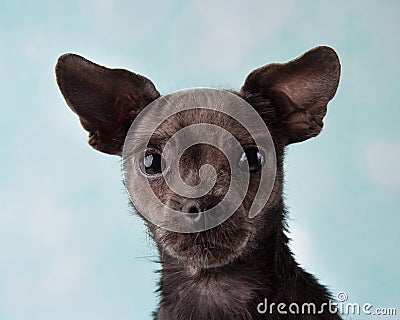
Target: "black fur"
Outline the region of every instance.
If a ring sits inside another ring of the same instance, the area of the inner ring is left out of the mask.
[[[250,220],[248,213],[259,183],[258,173],[252,174],[248,191],[240,208],[225,222],[210,230],[193,234],[184,234],[168,231],[146,221],[150,234],[157,244],[161,263],[159,291],[160,305],[153,317],[158,320],[244,320],[267,319],[341,319],[336,313],[331,313],[328,307],[330,296],[326,288],[318,283],[314,277],[300,268],[289,249],[285,218],[286,214],[283,198],[283,164],[285,148],[288,144],[303,141],[319,134],[322,128],[327,105],[336,92],[340,75],[340,64],[336,53],[328,47],[316,47],[302,56],[285,64],[269,64],[250,73],[240,91],[234,93],[248,102],[260,115],[269,129],[274,143],[277,163],[276,176],[272,192],[268,202],[257,216]],[[74,54],[60,56],[56,69],[57,81],[61,91],[72,110],[77,113],[84,128],[89,132],[91,145],[99,151],[111,154],[121,155],[123,142],[131,123],[143,108],[160,96],[150,80],[126,70],[105,68]],[[189,184],[196,184],[199,166],[204,163],[213,164],[219,174],[217,182],[218,190],[196,200],[199,208],[207,209],[215,205],[222,197],[229,181],[226,159],[217,151],[206,145],[197,145],[187,152],[179,168],[181,176]],[[191,109],[162,124],[151,143],[161,145],[178,130],[191,123],[211,123],[227,128],[236,136],[242,137],[247,134],[229,119],[214,112]],[[171,192],[162,179],[154,179],[150,183],[153,190],[163,203],[185,214],[188,200]],[[290,314],[288,306],[294,303],[301,309],[304,304],[315,304],[317,312]],[[286,304],[287,315],[278,311],[278,304]],[[261,313],[266,299],[272,312]]]

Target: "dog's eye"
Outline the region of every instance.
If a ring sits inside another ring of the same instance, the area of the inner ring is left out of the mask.
[[[154,175],[158,174],[162,172],[162,166],[161,164],[162,160],[161,155],[157,153],[152,152],[150,153],[146,153],[143,159],[141,164],[141,168],[144,173],[148,175]]]
[[[264,162],[264,156],[262,152],[257,148],[247,148],[240,158],[239,163],[240,168],[241,168],[246,171],[246,165],[245,167],[246,160],[248,163],[250,173],[251,172],[255,172],[260,170]]]

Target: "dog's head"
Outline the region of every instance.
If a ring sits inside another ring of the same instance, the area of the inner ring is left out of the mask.
[[[89,143],[96,149],[105,153],[119,155],[138,165],[125,166],[132,173],[139,173],[151,189],[142,188],[126,183],[128,191],[144,199],[150,189],[166,209],[159,208],[151,214],[162,218],[167,207],[178,214],[178,220],[196,224],[204,218],[203,213],[217,207],[223,200],[232,184],[236,184],[231,195],[232,200],[240,197],[240,203],[220,223],[196,232],[182,232],[148,221],[148,227],[160,250],[184,263],[197,267],[207,268],[225,265],[239,257],[251,253],[259,239],[279,225],[281,218],[277,213],[282,205],[282,166],[284,147],[291,143],[299,142],[318,135],[322,128],[327,105],[336,92],[340,75],[340,64],[336,53],[328,47],[316,47],[296,59],[283,64],[269,64],[253,71],[249,74],[239,92],[224,92],[222,100],[240,104],[249,105],[252,112],[237,110],[244,115],[253,112],[261,119],[274,151],[261,149],[251,131],[233,116],[212,107],[214,99],[205,98],[198,107],[182,109],[175,112],[168,112],[177,106],[177,100],[161,97],[152,82],[143,76],[121,69],[110,69],[100,66],[74,54],[67,54],[60,57],[56,67],[57,83],[68,105],[79,117],[82,125],[89,133]],[[269,195],[257,216],[248,216],[262,181],[262,170],[271,160],[273,154],[274,173]],[[182,193],[171,187],[167,180],[178,176],[189,190],[200,186],[207,191],[195,197]],[[215,126],[231,133],[227,135],[214,133],[216,144],[224,150],[203,139],[196,141],[196,136],[212,135]],[[238,191],[243,183],[240,173],[232,183],[233,168],[239,168],[248,179],[244,194]],[[222,209],[222,214],[232,209],[228,206],[235,201],[228,201]],[[153,128],[152,124],[158,116],[164,120]],[[190,103],[180,95],[179,104],[183,105]],[[148,138],[143,146],[140,137],[144,133]],[[196,128],[181,135],[177,134],[186,128]],[[241,148],[233,148],[232,137]],[[150,104],[154,112],[145,112]],[[135,131],[130,126],[139,121]],[[203,125],[203,131],[197,129],[196,124]],[[179,159],[172,160],[174,154],[180,154]],[[144,205],[150,211],[157,208]],[[133,148],[126,148],[127,143],[133,144]],[[195,143],[187,144],[189,139],[194,139]]]

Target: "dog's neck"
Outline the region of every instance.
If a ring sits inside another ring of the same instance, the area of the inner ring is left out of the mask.
[[[159,291],[161,300],[159,308],[155,315],[156,320],[189,319],[193,320],[226,319],[233,320],[282,319],[282,315],[277,313],[275,309],[273,313],[259,313],[257,307],[268,299],[268,304],[290,303],[295,302],[299,304],[314,302],[317,307],[329,302],[330,296],[325,287],[319,284],[314,277],[298,266],[288,246],[288,238],[285,233],[284,210],[283,205],[276,214],[276,220],[271,223],[276,223],[262,239],[257,239],[259,245],[248,255],[242,257],[223,267],[205,269],[191,266],[184,264],[159,248],[162,266]],[[339,315],[327,313],[325,308],[323,315],[325,320],[340,320]],[[302,319],[302,315],[287,315],[284,319]],[[320,315],[304,315],[305,319],[319,319]]]
[[[223,267],[211,268],[199,268],[183,264],[161,249],[160,253],[162,264],[160,287],[161,303],[156,319],[233,319],[264,319],[265,315],[257,313],[257,305],[265,299],[272,297],[274,293],[274,286],[279,280],[280,268],[279,261],[288,261],[287,255],[290,257],[291,264],[290,268],[294,269],[296,265],[287,245],[288,240],[283,232],[284,228],[280,225],[261,239],[257,239],[257,247],[250,253]],[[283,216],[283,208],[281,212],[276,212],[277,216]],[[286,255],[286,259],[278,258],[281,254]],[[283,224],[281,219],[277,223]]]

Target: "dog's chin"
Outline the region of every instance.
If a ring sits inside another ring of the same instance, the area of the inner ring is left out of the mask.
[[[164,250],[171,256],[179,261],[182,265],[186,265],[195,268],[205,269],[222,267],[231,263],[243,255],[246,250],[250,236],[250,232],[241,228],[233,231],[227,229],[222,225],[210,230],[193,234],[186,234],[164,231],[159,243],[161,243]]]

